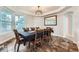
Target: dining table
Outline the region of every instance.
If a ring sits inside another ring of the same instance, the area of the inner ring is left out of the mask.
[[[24,31],[18,32],[20,37],[23,38],[23,44],[24,44],[24,47],[26,45],[26,42],[29,42],[29,48],[30,48],[30,42],[34,42],[37,38],[42,37],[44,34],[43,32],[37,33],[36,31],[28,31],[28,32],[24,32]],[[52,30],[51,32],[53,32]],[[38,37],[36,38],[36,36]],[[47,34],[47,33],[46,33]],[[38,35],[38,36],[37,36]]]
[[[27,43],[25,42],[29,42],[30,44],[30,42],[35,40],[35,31],[29,31],[27,32],[19,32],[19,36],[22,38],[23,38],[24,45]]]

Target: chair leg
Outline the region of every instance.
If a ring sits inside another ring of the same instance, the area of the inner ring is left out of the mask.
[[[17,53],[19,50],[20,44],[18,44]]]
[[[50,35],[50,39],[52,42],[52,37]]]
[[[14,46],[14,50],[16,53],[16,42]]]
[[[30,47],[30,41],[29,43],[29,49]]]
[[[42,38],[40,39],[41,47],[43,45],[42,42]]]

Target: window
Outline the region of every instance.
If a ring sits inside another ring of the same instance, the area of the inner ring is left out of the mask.
[[[11,29],[11,14],[6,11],[0,11],[0,32],[4,32],[12,30]]]
[[[21,30],[22,30],[22,27],[23,29],[25,25],[24,20],[24,16],[15,16],[15,19],[16,29]]]
[[[22,28],[25,26],[24,19],[25,21],[25,17],[20,15],[16,16],[12,11],[6,8],[2,8],[1,10],[0,8],[0,31],[1,35],[4,31],[5,34],[5,32],[9,32],[13,30],[15,28],[18,30],[24,30]],[[1,34],[1,32],[2,32],[2,33]]]

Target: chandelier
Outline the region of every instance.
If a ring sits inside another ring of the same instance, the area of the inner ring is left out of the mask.
[[[41,9],[40,11],[40,6],[36,6],[39,8],[35,11],[35,15],[42,15],[43,13]]]

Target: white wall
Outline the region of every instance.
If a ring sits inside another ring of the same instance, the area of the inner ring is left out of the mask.
[[[26,27],[32,27],[34,25],[33,22],[33,16],[27,15],[26,16],[26,21],[25,19],[26,23]]]
[[[38,26],[42,28],[44,26],[43,21],[44,23],[44,17],[36,17],[28,15],[26,17],[26,26],[29,27],[34,27]]]
[[[41,28],[45,27],[44,26],[44,17],[34,17],[34,25],[35,27],[38,26]]]

